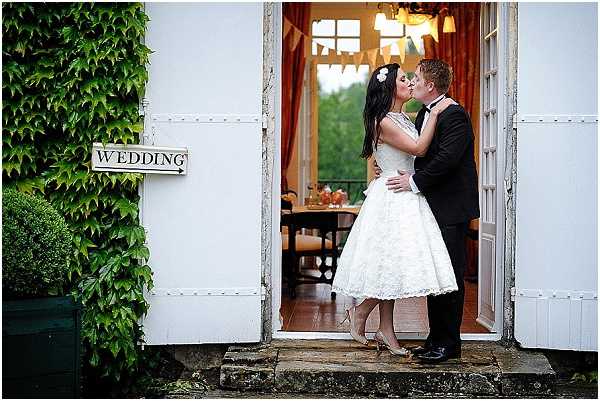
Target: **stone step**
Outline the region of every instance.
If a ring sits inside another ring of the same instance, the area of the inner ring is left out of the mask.
[[[553,396],[556,376],[545,356],[538,352],[505,347],[494,342],[463,342],[461,359],[452,359],[436,365],[419,363],[416,358],[392,356],[386,349],[380,353],[373,347],[367,347],[353,341],[339,340],[274,340],[269,344],[249,346],[231,346],[224,357],[220,373],[220,386],[225,389],[282,393],[297,393],[408,397],[452,396],[459,397],[471,396],[484,397]],[[417,345],[416,343],[404,342],[403,346]]]

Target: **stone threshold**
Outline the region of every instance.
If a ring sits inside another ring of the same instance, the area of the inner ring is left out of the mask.
[[[386,349],[379,353],[374,347],[368,347],[349,340],[285,340],[277,339],[268,344],[230,346],[224,357],[220,372],[220,385],[222,389],[251,392],[296,394],[322,394],[340,397],[349,397],[357,395],[391,397],[424,398],[435,397],[445,398],[480,397],[552,397],[555,392],[556,375],[545,356],[539,352],[505,347],[495,342],[469,341],[463,342],[461,359],[452,359],[439,364],[423,364],[410,357],[393,356]],[[417,345],[417,342],[401,342],[403,346]]]

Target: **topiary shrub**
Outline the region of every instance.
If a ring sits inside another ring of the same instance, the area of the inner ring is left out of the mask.
[[[34,298],[56,295],[62,295],[68,277],[69,265],[69,258],[72,252],[72,239],[70,231],[64,219],[46,200],[11,189],[3,189],[2,210],[2,275],[3,299]]]

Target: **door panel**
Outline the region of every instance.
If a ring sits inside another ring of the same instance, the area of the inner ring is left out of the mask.
[[[144,140],[146,145],[186,147],[189,151],[188,172],[184,177],[146,175],[142,196],[142,221],[146,229],[155,286],[147,295],[151,308],[143,322],[146,342],[150,344],[178,344],[256,342],[261,338],[261,247],[262,117],[262,4],[170,3],[148,3],[145,8],[150,18],[145,44],[154,51],[150,58]]]

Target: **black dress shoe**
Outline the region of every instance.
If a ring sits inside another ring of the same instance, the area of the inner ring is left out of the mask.
[[[452,358],[461,358],[461,352],[460,347],[449,347],[437,346],[425,353],[418,355],[417,356],[420,361],[424,363],[440,363]]]

